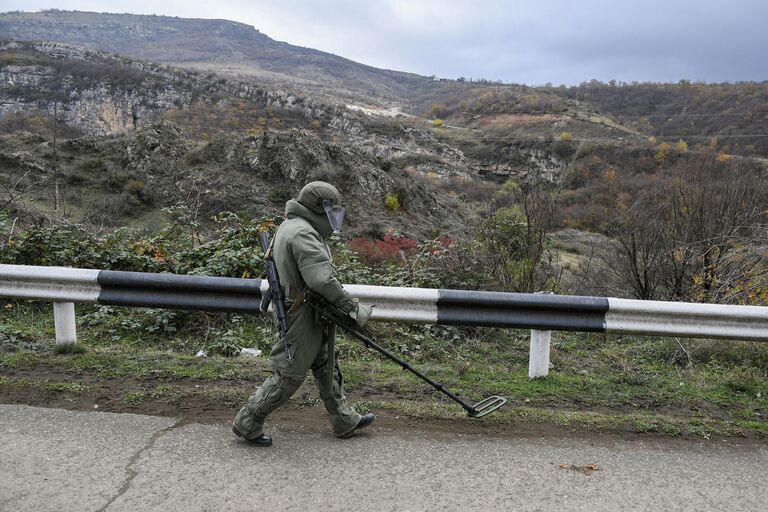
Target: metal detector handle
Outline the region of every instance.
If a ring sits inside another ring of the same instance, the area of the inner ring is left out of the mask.
[[[491,396],[474,405],[470,405],[445,388],[443,384],[435,382],[414,368],[407,362],[395,355],[376,343],[365,331],[358,327],[356,321],[339,308],[332,304],[319,294],[309,289],[305,289],[304,300],[324,319],[335,324],[354,337],[363,342],[367,348],[372,348],[399,365],[405,370],[412,373],[462,406],[470,417],[479,418],[491,413],[507,403],[507,399],[499,396]]]

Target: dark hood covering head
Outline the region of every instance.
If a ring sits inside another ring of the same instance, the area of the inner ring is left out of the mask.
[[[307,220],[312,226],[324,239],[329,237],[333,231],[326,213],[322,209],[320,213],[316,213],[305,206],[296,200],[292,199],[286,203],[285,214],[286,218],[289,219],[298,217]]]
[[[329,201],[332,206],[340,206],[342,201],[342,197],[336,187],[329,183],[321,181],[313,181],[304,186],[299,193],[297,199],[299,203],[316,213],[321,214],[325,211],[323,204],[325,200]]]

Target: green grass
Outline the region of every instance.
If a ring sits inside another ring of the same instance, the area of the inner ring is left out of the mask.
[[[65,382],[45,380],[37,380],[26,378],[12,378],[0,377],[0,388],[13,388],[20,389],[24,388],[42,391],[72,395],[81,395],[89,392],[91,388],[86,384],[78,382]]]
[[[177,405],[184,398],[194,397],[233,408],[241,405],[247,400],[248,394],[239,390],[221,387],[209,387],[194,389],[184,388],[180,386],[166,385],[159,385],[146,390],[126,393],[121,400],[123,404],[136,405],[149,401],[162,401]]]
[[[122,353],[93,351],[82,355],[56,360],[48,360],[47,365],[74,371],[92,371],[103,377],[115,377],[130,376],[142,379],[174,378],[207,381],[225,379],[247,379],[252,378],[254,371],[266,366],[264,361],[227,360],[221,357],[214,357],[202,359],[196,357],[165,352]]]
[[[88,391],[89,387],[85,384],[74,382],[48,382],[40,384],[43,390],[59,393],[66,393],[81,394]]]
[[[122,402],[126,404],[134,405],[142,403],[147,397],[147,394],[144,392],[130,392],[123,397]]]
[[[55,345],[53,349],[54,353],[63,355],[70,354],[82,354],[87,351],[86,347],[81,344],[73,343],[71,344],[59,344]]]
[[[361,414],[365,414],[369,412],[373,411],[378,408],[378,404],[374,402],[370,401],[355,401],[353,404],[354,409]]]
[[[30,366],[38,363],[40,359],[36,354],[28,352],[14,352],[12,353],[0,355],[0,367],[10,368],[8,369]]]
[[[427,374],[469,400],[477,400],[489,394],[502,394],[529,418],[570,426],[616,429],[620,423],[626,429],[643,432],[660,432],[673,436],[689,431],[697,435],[720,433],[738,434],[740,427],[754,433],[764,433],[765,420],[768,416],[768,405],[765,400],[768,384],[765,347],[759,344],[719,341],[717,351],[712,350],[712,342],[683,341],[694,360],[689,368],[674,358],[678,343],[672,340],[635,337],[609,337],[602,335],[555,333],[552,358],[555,367],[546,378],[531,380],[527,378],[527,340],[513,334],[506,337],[506,346],[484,340],[471,346],[452,347],[449,351],[453,363],[433,364],[423,360],[417,367],[428,370]],[[364,353],[358,353],[345,362],[350,386],[394,386],[401,392],[438,395],[415,378],[403,372],[396,366]],[[566,408],[570,411],[552,416],[551,408]]]
[[[748,342],[667,339],[582,333],[553,333],[551,361],[555,364],[548,377],[532,380],[527,377],[529,331],[386,325],[371,326],[381,342],[435,380],[471,403],[491,394],[507,396],[511,404],[487,419],[494,422],[543,422],[566,427],[619,431],[656,432],[668,435],[766,435],[768,430],[768,345]],[[75,373],[92,372],[101,378],[132,377],[151,384],[163,380],[204,382],[242,380],[260,383],[270,370],[267,358],[247,359],[219,357],[198,358],[191,355],[204,344],[205,332],[181,328],[174,332],[149,332],[140,325],[155,325],[153,313],[136,314],[119,308],[94,315],[96,308],[85,309],[83,317],[91,319],[78,329],[82,344],[90,350],[81,354],[54,355],[49,310],[33,304],[14,303],[0,329],[0,368],[22,372],[25,368],[44,367]],[[378,402],[365,401],[358,404],[361,411],[386,408],[421,417],[462,418],[462,410],[412,375],[354,341],[341,337],[338,346],[349,393],[366,389],[387,396]],[[151,388],[127,394],[122,400],[128,404],[152,400],[173,401],[192,393],[233,407],[246,399],[243,391],[218,384],[193,391],[172,386]],[[242,345],[268,349],[272,334],[261,319],[242,318]],[[6,376],[1,386],[15,385]]]

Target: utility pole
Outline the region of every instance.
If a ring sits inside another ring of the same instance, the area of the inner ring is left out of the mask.
[[[56,142],[57,144],[57,99],[54,102],[53,131],[53,161],[54,187],[54,209],[57,214],[59,210],[59,179],[57,165]]]

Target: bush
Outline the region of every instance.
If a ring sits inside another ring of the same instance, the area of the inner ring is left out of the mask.
[[[735,368],[724,374],[724,385],[730,390],[737,393],[742,393],[754,395],[758,392],[765,383],[765,377],[759,374],[761,373],[753,368]]]
[[[123,191],[130,196],[134,197],[144,204],[151,204],[155,198],[146,187],[145,182],[138,180],[128,180],[123,187]]]
[[[575,150],[571,142],[562,140],[558,140],[552,144],[552,152],[558,157],[563,160],[573,157]]]
[[[380,240],[365,238],[356,238],[349,241],[347,245],[352,251],[356,252],[362,261],[369,265],[380,265],[384,263],[401,263],[407,261],[408,257],[413,255],[417,247],[417,242],[402,236],[389,233]]]
[[[194,150],[189,153],[185,156],[185,160],[187,164],[191,166],[195,166],[202,165],[208,163],[206,156],[203,151],[199,150]]]
[[[490,200],[498,192],[499,188],[496,184],[490,183],[483,181],[454,176],[447,180],[440,180],[438,185],[445,190],[451,192],[468,200],[482,202]]]
[[[400,209],[400,204],[398,194],[393,192],[394,193],[388,193],[385,198],[385,205],[390,211],[395,212]]]
[[[107,174],[106,179],[103,183],[103,187],[106,191],[110,192],[115,193],[121,192],[124,188],[126,183],[130,180],[136,179],[136,177],[132,175],[119,172],[111,172]]]
[[[380,240],[376,240],[365,238],[354,238],[347,243],[348,247],[358,255],[362,262],[368,265],[373,266],[401,261],[399,249],[393,245],[387,244]]]
[[[242,329],[231,329],[224,331],[216,329],[212,329],[209,333],[210,337],[210,341],[205,346],[207,354],[216,354],[228,357],[233,357],[239,354],[242,347],[242,342],[243,336]]]
[[[273,230],[275,226],[274,221],[251,221],[242,219],[230,212],[215,217],[217,223],[216,236],[201,244],[197,244],[176,226],[153,237],[145,238],[128,229],[119,229],[105,235],[93,234],[81,225],[65,223],[47,227],[34,227],[11,238],[0,252],[0,263],[150,272],[165,272],[236,277],[252,277],[260,275],[263,269],[263,263],[259,232],[266,229]],[[4,233],[11,228],[5,219],[0,216],[0,233]]]
[[[131,248],[132,233],[125,229],[120,229],[101,237],[94,234],[77,224],[62,223],[54,226],[32,228],[10,240],[7,245],[9,250],[4,250],[0,256],[1,263],[49,266],[62,266],[119,270],[156,272],[164,269],[164,265],[151,254],[138,253]]]
[[[281,189],[270,190],[267,194],[267,199],[271,202],[275,204],[282,205],[291,199],[292,195],[289,190]]]
[[[105,163],[103,159],[98,158],[96,159],[87,159],[83,161],[79,164],[79,168],[83,171],[88,172],[102,171],[105,167]]]
[[[90,178],[77,171],[71,171],[64,174],[64,178],[67,184],[77,185],[82,184],[90,180]]]

